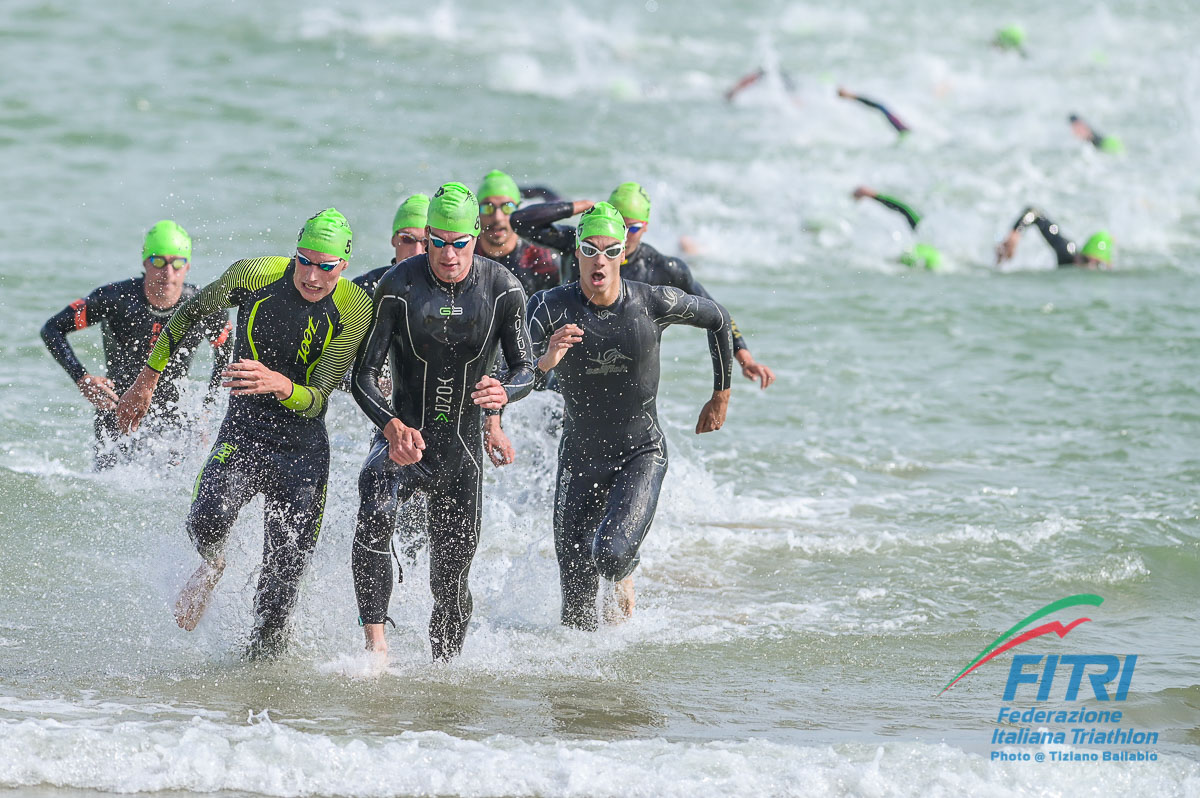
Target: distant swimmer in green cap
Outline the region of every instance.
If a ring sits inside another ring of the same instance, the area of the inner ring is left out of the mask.
[[[353,282],[360,286],[369,296],[373,295],[378,282],[386,271],[396,264],[408,258],[425,253],[426,247],[424,231],[430,198],[424,194],[414,194],[403,201],[394,215],[391,227],[392,233],[391,239],[394,255],[389,264],[371,270],[353,278]]]
[[[1036,225],[1043,237],[1055,252],[1059,267],[1076,266],[1092,269],[1111,269],[1114,243],[1110,234],[1105,231],[1096,232],[1086,241],[1082,248],[1077,248],[1076,244],[1063,236],[1058,225],[1049,220],[1041,211],[1033,207],[1027,207],[1019,216],[1007,236],[996,248],[998,266],[1014,256],[1022,231],[1030,225]]]
[[[1122,141],[1118,137],[1101,135],[1092,128],[1089,124],[1076,114],[1071,114],[1068,118],[1072,132],[1079,139],[1090,142],[1096,149],[1109,153],[1120,153],[1124,149]]]
[[[910,128],[884,105],[874,100],[856,94],[842,87],[838,87],[837,92],[839,97],[856,101],[881,113],[898,134],[902,137],[910,132]]]
[[[142,276],[100,286],[85,297],[76,300],[49,319],[41,329],[42,338],[50,352],[96,410],[95,425],[94,467],[99,471],[133,455],[137,446],[120,437],[114,412],[119,398],[133,383],[172,313],[200,289],[185,281],[191,264],[192,240],[185,230],[174,221],[164,220],[155,224],[145,235],[142,251]],[[200,342],[206,338],[215,348],[207,401],[214,399],[233,346],[227,312],[222,309],[205,316],[189,333],[183,346],[186,350],[170,366],[151,398],[148,421],[138,443],[188,423],[179,407],[179,383],[187,374]],[[93,374],[79,361],[66,335],[98,323],[103,329],[104,372]]]
[[[858,186],[853,193],[854,199],[870,198],[903,216],[912,230],[916,230],[921,218],[909,205],[891,196],[879,193],[865,186]],[[926,243],[915,243],[913,247],[900,256],[899,261],[907,266],[926,269],[931,271],[940,269],[943,261],[941,253],[934,247]]]
[[[1007,50],[1017,52],[1023,57],[1029,56],[1025,50],[1026,34],[1021,25],[1011,24],[997,31],[991,45],[1001,50]]]
[[[321,527],[328,479],[330,450],[325,420],[329,397],[348,369],[372,320],[372,301],[360,287],[341,277],[354,249],[351,228],[343,215],[331,207],[304,221],[292,257],[260,257],[236,261],[223,275],[180,306],[171,317],[141,372],[117,406],[118,422],[124,431],[138,427],[162,373],[182,354],[191,331],[200,320],[229,307],[237,307],[235,361],[223,373],[225,387],[231,388],[228,409],[216,442],[196,482],[186,528],[203,561],[181,593],[174,609],[177,624],[190,632],[199,621],[224,567],[224,548],[240,509],[258,494],[265,494],[263,562],[254,601],[255,622],[246,654],[249,658],[272,657],[281,652],[287,641],[286,626],[296,600],[299,583],[314,550]]]
[[[664,255],[641,241],[650,222],[650,198],[644,188],[635,182],[626,182],[617,187],[607,201],[620,212],[627,230],[621,272],[622,279],[677,287],[689,294],[713,299],[706,289],[696,280],[687,264],[681,259]],[[517,211],[513,219],[514,228],[520,234],[563,253],[563,283],[578,279],[577,261],[574,255],[576,228],[554,224],[591,208],[593,203],[586,201],[546,203]],[[769,367],[756,361],[735,323],[732,328],[734,353],[745,378],[758,381],[763,390],[775,382],[775,374]]]
[[[358,480],[360,502],[352,550],[352,573],[366,648],[382,659],[388,649],[384,631],[394,578],[390,548],[398,507],[419,491],[428,497],[429,581],[434,603],[428,630],[434,660],[447,660],[461,653],[473,607],[468,576],[481,532],[483,455],[481,410],[500,408],[525,396],[533,387],[533,363],[525,316],[525,297],[519,281],[502,265],[475,253],[480,229],[479,200],[464,184],[455,181],[441,186],[431,199],[426,226],[427,254],[404,260],[386,273],[375,292],[375,316],[355,363],[353,397],[378,429]],[[509,368],[503,381],[488,374],[500,349]],[[396,380],[389,398],[379,389],[378,376],[387,367]]]

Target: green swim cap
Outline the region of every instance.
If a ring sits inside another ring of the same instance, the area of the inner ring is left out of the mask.
[[[422,228],[426,227],[430,198],[423,194],[416,194],[409,197],[399,206],[393,219],[392,228],[393,235],[402,228]]]
[[[1085,257],[1098,260],[1111,266],[1113,245],[1112,236],[1106,231],[1099,231],[1091,236],[1084,245],[1080,254]]]
[[[297,247],[336,256],[347,261],[350,259],[352,250],[352,231],[345,217],[334,208],[328,208],[309,218],[301,229],[298,238]]]
[[[441,186],[435,193],[429,205],[427,225],[432,228],[477,236],[480,231],[479,210],[477,197],[461,182],[450,182]]]
[[[1122,152],[1124,149],[1122,140],[1115,136],[1103,136],[1101,139],[1099,149],[1104,152],[1113,154]]]
[[[144,239],[142,254],[143,262],[152,255],[184,257],[191,260],[192,243],[189,235],[182,227],[172,220],[161,220],[150,228]]]
[[[477,193],[477,197],[481,200],[495,196],[505,196],[519,203],[521,199],[520,189],[512,177],[500,170],[493,170],[486,175]]]
[[[994,41],[995,45],[1002,48],[1013,49],[1019,49],[1024,45],[1026,38],[1025,32],[1021,26],[1013,24],[1005,27],[997,32]]]
[[[909,267],[923,267],[928,270],[938,270],[942,264],[942,254],[934,247],[924,243],[917,243],[907,252],[901,255],[900,262]]]
[[[608,204],[616,208],[623,217],[645,222],[649,222],[651,204],[648,194],[637,182],[627,182],[621,184],[613,191],[608,200]]]
[[[599,202],[581,216],[581,220],[577,230],[577,243],[590,237],[599,235],[611,237],[623,242],[625,240],[626,232],[621,212],[613,205],[607,202]]]

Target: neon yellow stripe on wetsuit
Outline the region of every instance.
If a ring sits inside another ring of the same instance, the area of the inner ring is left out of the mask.
[[[335,337],[327,333],[322,353],[306,371],[306,385],[293,381],[292,394],[280,403],[302,417],[315,418],[322,413],[327,399],[349,368],[372,318],[373,308],[371,300],[362,289],[348,280],[339,278],[330,298],[340,314],[341,330]],[[257,291],[284,277],[291,260],[285,256],[241,260],[235,263],[218,279],[204,288],[173,315],[146,364],[160,372],[173,356],[184,333],[195,323],[215,310],[239,305],[233,294],[239,289],[249,292]],[[286,290],[295,291],[294,286],[287,286]]]

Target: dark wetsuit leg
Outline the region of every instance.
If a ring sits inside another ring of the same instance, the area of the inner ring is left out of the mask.
[[[563,594],[562,623],[589,630],[596,627],[595,601],[599,578],[619,582],[632,573],[639,562],[638,553],[652,523],[667,465],[665,449],[658,446],[645,447],[631,456],[604,457],[596,448],[572,447],[569,441],[560,449],[560,470],[555,502],[555,540]]]
[[[270,483],[265,491],[263,564],[255,599],[256,626],[281,627],[285,624],[296,602],[300,579],[310,560],[321,530],[328,479],[328,447],[323,458],[315,451],[302,457],[278,454],[273,458],[275,467],[268,477]]]
[[[430,586],[434,601],[429,630],[434,659],[447,659],[460,654],[473,608],[473,600],[468,584],[470,566],[478,545],[481,510],[481,482],[475,465],[468,461],[453,473],[439,473],[433,481],[437,485],[429,490],[429,514]]]
[[[392,589],[392,562],[390,554],[390,543],[395,527],[398,507],[411,497],[424,480],[425,468],[419,463],[413,466],[401,466],[390,460],[388,443],[381,432],[376,431],[369,454],[359,475],[360,506],[358,513],[352,555],[352,569],[361,623],[383,623],[386,617]]]
[[[276,452],[224,430],[198,479],[187,525],[189,536],[202,557],[210,561],[220,556],[239,511],[258,493],[265,494],[263,563],[255,597],[256,627],[283,627],[295,605],[299,583],[319,536],[328,476],[328,446],[319,444]]]

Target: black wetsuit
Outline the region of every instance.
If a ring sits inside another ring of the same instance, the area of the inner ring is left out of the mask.
[[[67,334],[100,322],[106,367],[105,374],[113,383],[119,397],[132,385],[171,315],[179,305],[197,293],[197,286],[185,283],[179,303],[167,309],[155,308],[146,297],[143,276],[101,286],[84,298],[75,300],[45,323],[40,334],[53,357],[76,383],[87,373],[66,338]],[[221,310],[206,317],[190,331],[182,343],[180,354],[164,374],[153,395],[145,426],[148,431],[160,431],[180,424],[178,381],[187,374],[200,341],[207,338],[216,350],[209,385],[210,396],[221,384],[220,372],[228,361],[232,346],[228,313]],[[95,465],[97,469],[107,468],[116,463],[121,455],[130,453],[126,440],[119,436],[114,412],[97,410],[95,417]]]
[[[359,479],[360,503],[351,562],[361,620],[363,624],[384,622],[390,600],[392,571],[389,549],[398,507],[419,490],[426,494],[429,504],[430,587],[435,601],[429,629],[434,658],[445,659],[460,653],[473,606],[467,579],[480,532],[482,465],[481,411],[469,396],[495,359],[498,345],[510,367],[504,385],[510,401],[518,400],[532,388],[533,372],[530,344],[524,320],[524,295],[518,282],[503,266],[477,255],[465,279],[452,285],[436,280],[425,254],[402,261],[384,277],[375,294],[375,318],[355,364],[353,387],[355,399],[379,429]],[[426,446],[419,463],[401,467],[392,461],[382,429],[394,418],[420,431]],[[390,404],[378,388],[378,375],[390,355],[393,390]]]
[[[333,293],[314,303],[305,299],[294,285],[294,261],[283,256],[240,260],[183,306],[171,319],[147,363],[158,371],[167,365],[197,319],[219,308],[238,306],[235,359],[253,359],[293,381],[292,394],[282,401],[271,394],[230,395],[228,410],[212,452],[197,479],[187,523],[188,533],[203,558],[210,561],[219,558],[239,510],[258,493],[265,494],[263,563],[255,599],[255,641],[281,642],[284,626],[295,603],[299,582],[313,550],[321,528],[329,469],[329,443],[324,419],[328,397],[346,372],[371,321],[371,301],[361,289],[346,279],[339,279]]]
[[[590,304],[576,281],[540,294],[529,302],[529,323],[535,353],[543,353],[553,332],[568,323],[583,327],[582,341],[569,349],[554,370],[565,402],[565,425],[560,445],[554,520],[555,545],[562,589],[562,623],[589,630],[596,627],[595,601],[599,577],[616,581],[630,575],[638,561],[638,551],[651,525],[667,463],[666,441],[656,416],[660,343],[663,330],[672,323],[707,328],[714,373],[714,391],[730,388],[732,364],[731,322],[725,310],[716,302],[672,288],[622,280],[620,298],[607,308]]]
[[[576,227],[553,224],[573,214],[573,202],[557,202],[519,209],[512,215],[512,225],[519,234],[562,253],[562,284],[578,280],[578,264],[574,254],[576,249]],[[622,264],[620,274],[622,279],[655,285],[676,287],[690,294],[715,301],[703,286],[696,280],[687,264],[680,258],[665,256],[647,244],[641,243],[636,251]],[[731,322],[734,353],[749,348],[735,322]]]
[[[373,297],[375,290],[383,276],[389,269],[396,265],[396,260],[393,258],[391,262],[384,266],[374,269],[352,278],[352,282],[360,286],[369,297]]]
[[[897,133],[902,135],[909,132],[910,128],[886,107],[882,104],[871,99],[859,96],[852,96],[851,99],[880,112],[894,129]]]
[[[1017,231],[1022,231],[1030,225],[1036,225],[1043,237],[1055,252],[1058,267],[1074,266],[1079,264],[1080,260],[1077,254],[1077,247],[1075,243],[1069,240],[1062,235],[1058,225],[1044,216],[1041,211],[1033,207],[1027,207],[1014,223],[1012,230]]]

